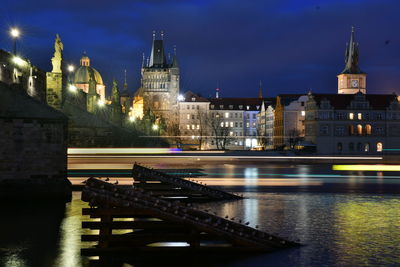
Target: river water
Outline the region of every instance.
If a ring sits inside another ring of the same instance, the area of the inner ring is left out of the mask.
[[[400,266],[400,198],[396,191],[400,183],[399,173],[369,172],[332,172],[330,166],[302,165],[285,166],[281,165],[259,166],[242,165],[202,166],[208,176],[200,180],[211,185],[220,186],[228,190],[243,194],[245,199],[237,201],[199,204],[199,208],[206,208],[215,211],[218,215],[234,217],[238,220],[249,221],[251,226],[259,225],[260,229],[294,241],[299,240],[304,246],[251,257],[236,259],[232,254],[232,260],[216,264],[222,266]],[[28,203],[1,203],[2,213],[0,223],[0,266],[87,266],[87,259],[80,256],[80,237],[83,232],[80,224],[85,218],[81,214],[81,208],[88,206],[80,200],[80,192],[74,192],[72,202],[65,204],[44,202]],[[158,266],[190,266],[187,264],[170,262]],[[207,265],[213,265],[209,258]]]

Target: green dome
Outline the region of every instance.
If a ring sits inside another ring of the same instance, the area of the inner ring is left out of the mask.
[[[103,81],[101,76],[99,72],[95,69],[89,66],[81,66],[75,71],[74,75],[74,79],[73,80],[75,84],[88,84],[89,82],[90,75],[93,75],[95,80],[97,84],[99,84],[103,85]]]

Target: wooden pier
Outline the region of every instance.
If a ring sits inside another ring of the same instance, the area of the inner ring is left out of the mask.
[[[82,235],[82,242],[97,242],[96,246],[82,249],[81,254],[87,256],[98,256],[101,262],[109,262],[115,256],[132,257],[137,260],[143,257],[152,257],[162,255],[169,255],[175,252],[180,254],[185,253],[206,253],[206,255],[242,252],[243,253],[265,252],[297,246],[298,243],[292,242],[242,224],[194,208],[189,204],[167,201],[159,198],[141,189],[121,187],[91,177],[87,181],[82,193],[82,200],[88,202],[91,207],[82,210],[83,215],[88,215],[92,218],[100,218],[100,221],[87,221],[82,223],[82,227],[94,230],[99,230],[99,234]],[[118,233],[119,230],[128,230],[123,232]]]
[[[158,170],[147,168],[135,163],[132,170],[132,175],[134,179],[134,187],[143,189],[152,192],[153,195],[166,199],[179,199],[183,201],[187,200],[192,202],[197,201],[224,200],[233,200],[242,199],[242,196],[237,195],[214,188],[209,187],[203,184],[194,182],[189,180],[183,179],[181,175],[173,175],[162,172]]]

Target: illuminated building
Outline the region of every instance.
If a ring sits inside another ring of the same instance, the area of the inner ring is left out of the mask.
[[[82,90],[86,93],[90,92],[89,91],[89,81],[92,76],[96,85],[96,92],[100,97],[101,100],[105,101],[105,86],[102,77],[98,71],[94,68],[90,66],[90,59],[85,53],[80,60],[80,66],[72,74],[71,82],[78,88]]]
[[[157,117],[169,118],[172,114],[176,112],[177,106],[177,99],[180,88],[180,72],[175,49],[172,60],[166,57],[164,46],[164,34],[161,32],[161,39],[156,39],[155,33],[153,33],[153,40],[150,58],[146,62],[144,56],[143,59],[141,73],[141,86],[138,90],[135,95],[133,107],[135,116],[142,117],[144,112],[147,110],[151,110]]]

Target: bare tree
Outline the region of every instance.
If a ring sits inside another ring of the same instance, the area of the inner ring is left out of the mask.
[[[221,114],[217,113],[210,113],[208,117],[208,123],[211,131],[211,135],[215,142],[218,150],[219,149],[224,150],[229,141],[228,142],[229,131],[229,127],[225,124],[224,123],[223,117]]]

